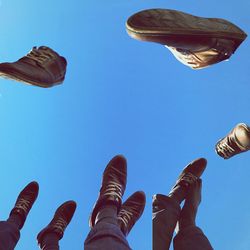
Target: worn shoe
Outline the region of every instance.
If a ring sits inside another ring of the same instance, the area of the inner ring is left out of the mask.
[[[225,159],[227,159],[237,154],[250,150],[250,128],[247,124],[241,123],[237,125],[229,132],[227,136],[219,140],[216,145],[216,150],[217,154]]]
[[[186,187],[190,186],[190,184],[191,184],[198,180],[204,171],[206,167],[207,162],[205,158],[199,158],[194,161],[186,166],[183,170],[180,175],[177,179],[176,183],[174,187],[175,187],[178,185]]]
[[[36,199],[38,195],[39,187],[38,183],[34,181],[34,182],[29,183],[20,193],[16,201],[14,208],[11,210],[10,215],[16,214],[20,216],[21,220],[20,229],[22,228],[25,222],[26,218]]]
[[[37,236],[38,244],[41,245],[43,240],[44,236],[49,233],[54,233],[58,235],[59,239],[60,240],[63,236],[66,228],[70,222],[73,216],[76,209],[76,203],[73,201],[68,201],[64,203],[56,210],[56,211],[53,218],[49,224],[42,230],[41,230]]]
[[[126,27],[128,34],[132,37],[138,40],[154,42],[164,45],[169,49],[180,62],[194,69],[200,69],[219,62],[228,59],[245,39],[247,34],[238,27],[227,20],[216,18],[204,18],[191,15],[180,11],[164,9],[147,9],[133,15],[127,20]]]
[[[118,214],[118,223],[124,235],[127,236],[136,222],[141,216],[144,210],[146,199],[144,192],[140,191],[139,191],[137,192],[136,192],[127,199],[122,205],[119,213]]]
[[[123,156],[117,155],[110,161],[104,171],[103,176],[101,188],[99,194],[99,196],[94,206],[89,222],[90,227],[93,228],[95,224],[95,221],[97,214],[102,206],[107,205],[109,204],[114,205],[117,207],[117,211],[119,212],[122,202],[122,197],[124,193],[126,187],[127,177],[127,167],[126,160]]]
[[[48,47],[44,46],[39,47],[34,47],[28,54],[17,61],[12,63],[0,63],[0,76],[29,84],[38,86],[46,88],[62,83],[65,77],[67,63],[66,59]]]

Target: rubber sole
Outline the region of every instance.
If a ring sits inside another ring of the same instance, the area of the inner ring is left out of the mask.
[[[149,9],[137,13],[133,15],[127,20],[126,27],[128,34],[135,38],[139,40],[147,40],[151,37],[167,37],[172,38],[178,36],[200,37],[198,36],[216,38],[229,39],[244,40],[247,36],[244,31],[239,28],[235,25],[226,20],[222,19],[214,18],[206,18],[194,16],[183,12],[173,10],[157,9]],[[224,29],[234,29],[234,32],[226,31]],[[216,25],[217,23],[217,27],[209,28]]]
[[[65,77],[60,78],[58,81],[51,83],[44,83],[30,80],[29,77],[28,77],[24,75],[17,71],[12,71],[9,67],[8,72],[9,73],[2,71],[4,70],[0,70],[0,77],[6,78],[6,79],[10,80],[15,80],[15,81],[24,83],[30,85],[37,86],[45,88],[53,87],[53,86],[61,84],[64,80]]]

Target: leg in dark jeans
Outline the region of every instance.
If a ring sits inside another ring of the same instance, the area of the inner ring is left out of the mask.
[[[165,250],[169,249],[173,235],[177,222],[179,219],[181,210],[180,205],[185,198],[191,184],[195,182],[202,174],[205,169],[206,165],[206,160],[203,158],[199,158],[186,166],[181,173],[177,180],[175,185],[172,188],[168,196],[158,194],[153,197],[153,250]]]
[[[197,181],[190,185],[184,205],[181,211],[180,216],[178,223],[178,227],[179,229],[175,238],[174,239],[174,250],[211,250],[213,249],[209,241],[200,228],[197,227],[195,222],[199,204],[200,204],[201,200],[201,194],[202,182],[200,178]]]
[[[178,233],[175,237],[173,242],[174,244],[174,250],[213,250],[213,249],[208,239],[200,228],[196,226],[191,226],[178,232]]]
[[[179,204],[172,198],[164,195],[158,194],[153,196],[153,250],[165,250],[169,249],[172,239],[175,227],[179,218],[180,213],[181,209]]]
[[[96,223],[90,232],[85,242],[84,247],[85,250],[101,250],[99,249],[106,250],[129,250],[131,249],[118,223],[117,214],[117,210],[116,206],[107,205],[103,207],[98,214],[96,219]]]
[[[19,229],[16,224],[6,221],[1,221],[0,224],[0,250],[13,250],[15,247],[20,237],[20,233]]]
[[[200,228],[195,225],[195,219],[198,208],[201,198],[200,199],[201,185],[201,179],[190,185],[190,189],[187,193],[187,197],[185,202],[183,208],[181,209],[179,204],[170,197],[158,194],[154,196],[153,201],[153,250],[165,250],[169,249],[174,232],[175,227],[178,220],[178,232],[174,239],[174,250],[213,250],[212,246],[207,238]]]
[[[57,208],[52,220],[50,222],[45,228],[41,230],[37,236],[37,238],[40,249],[45,250],[59,250],[59,240],[63,238],[64,232],[71,220],[73,216],[76,209],[76,203],[73,201],[67,201]]]
[[[85,241],[84,246],[84,250],[130,250],[126,237],[136,222],[142,214],[145,206],[145,194],[141,191],[136,192],[132,195],[122,204],[122,197],[126,188],[127,174],[127,168],[126,159],[122,156],[118,155],[111,160],[106,167],[103,174],[102,183],[98,199],[94,206],[90,219],[90,227],[92,228]]]
[[[20,231],[22,227],[23,227],[26,220],[27,216],[35,201],[37,197],[39,188],[38,183],[34,182],[31,182],[21,191],[17,199],[13,209],[11,211],[9,217],[7,221],[1,221],[0,224],[0,250],[13,250],[15,247],[20,237]]]

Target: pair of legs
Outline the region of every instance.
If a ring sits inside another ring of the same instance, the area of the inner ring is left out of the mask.
[[[169,248],[177,222],[178,222],[178,232],[174,239],[174,250],[211,250],[212,248],[208,240],[201,230],[196,226],[195,221],[197,211],[201,198],[201,182],[200,177],[205,169],[206,165],[206,160],[201,158],[188,165],[182,172],[175,185],[171,190],[168,196],[158,194],[154,196],[153,205],[153,250],[165,250]],[[90,221],[91,230],[85,242],[84,247],[85,250],[111,250],[113,249],[126,250],[130,249],[126,237],[142,214],[145,206],[145,195],[142,191],[138,191],[131,195],[123,204],[122,197],[126,188],[127,176],[127,166],[125,158],[121,156],[115,156],[108,164],[104,172],[99,196],[91,214]],[[19,239],[20,235],[20,230],[23,226],[29,212],[38,195],[38,183],[32,182],[21,191],[7,221],[0,222],[0,250],[13,250]],[[76,208],[76,203],[73,201],[67,201],[59,207],[50,223],[39,233],[37,237],[40,248],[44,250],[59,250],[59,240],[63,237],[64,231],[72,218]],[[184,199],[185,201],[183,208],[181,209],[180,205]]]
[[[145,206],[145,194],[141,191],[137,191],[132,195],[122,204],[122,197],[126,188],[127,176],[127,167],[126,160],[123,156],[117,155],[108,164],[104,172],[99,196],[92,212],[89,223],[91,228],[92,228],[85,241],[84,246],[84,250],[129,250],[131,249],[126,239],[127,236],[136,222],[142,214]]]
[[[153,197],[153,250],[164,250],[169,249],[175,229],[176,229],[177,233],[173,241],[174,249],[177,250],[211,250],[213,249],[209,241],[200,228],[197,227],[195,222],[196,216],[201,199],[202,180],[199,178],[205,169],[206,165],[206,159],[201,158],[188,165],[183,171],[179,177],[175,185],[167,196],[166,195],[158,194]],[[183,200],[186,200],[181,210],[180,206]]]
[[[17,199],[13,209],[11,211],[9,217],[6,221],[0,221],[0,250],[13,250],[15,247],[20,237],[20,231],[24,225],[28,214],[34,203],[38,195],[39,187],[37,182],[31,182],[21,191]],[[76,203],[73,201],[67,201],[60,206],[56,211],[54,216],[50,223],[44,228],[40,232],[37,237],[38,242],[41,249],[46,250],[59,250],[59,241],[63,236],[64,231],[72,218],[76,208]]]
[[[197,212],[201,199],[201,191],[202,183],[200,177],[205,169],[206,165],[206,159],[200,158],[187,166],[182,172],[173,188],[171,190],[168,196],[158,194],[154,196],[153,205],[153,250],[165,250],[169,248],[173,235],[175,229],[178,221],[177,234],[174,239],[174,250],[212,250],[212,246],[200,228],[196,226],[195,220]],[[126,162],[124,158],[120,156],[115,156],[109,163],[104,171],[102,183],[99,196],[92,212],[90,220],[90,225],[92,228],[85,242],[85,250],[107,250],[114,249],[125,250],[130,249],[126,237],[142,213],[145,205],[145,196],[143,192],[137,192],[128,198],[126,202],[122,204],[121,200],[126,187]],[[184,199],[185,201],[183,208],[181,209],[180,205]]]
[[[110,250],[116,249],[123,250],[130,250],[126,237],[142,214],[145,206],[145,195],[142,191],[138,191],[133,194],[122,204],[122,197],[126,188],[127,176],[127,166],[125,158],[121,156],[115,156],[108,164],[103,174],[103,178],[99,196],[91,214],[90,223],[91,230],[84,244],[84,249],[89,250],[95,249]],[[32,181],[20,193],[7,221],[0,222],[0,250],[13,250],[15,247],[20,237],[20,231],[24,224],[27,216],[35,201],[38,195],[38,183]],[[39,247],[43,250],[59,250],[59,241],[62,237],[67,226],[70,222],[74,214],[77,204],[73,201],[68,201],[63,204],[57,209],[53,218],[49,224],[45,228],[41,230],[37,237]]]

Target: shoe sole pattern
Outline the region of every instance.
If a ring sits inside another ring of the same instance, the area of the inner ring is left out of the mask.
[[[182,35],[191,36],[205,36],[219,38],[224,38],[240,40],[244,40],[247,35],[239,28],[235,25],[226,20],[217,18],[207,18],[199,17],[173,10],[157,9],[151,9],[136,13],[129,18],[126,24],[127,31],[129,35],[140,40],[145,40],[146,37],[151,36],[184,36]],[[213,25],[216,21],[217,25]]]

